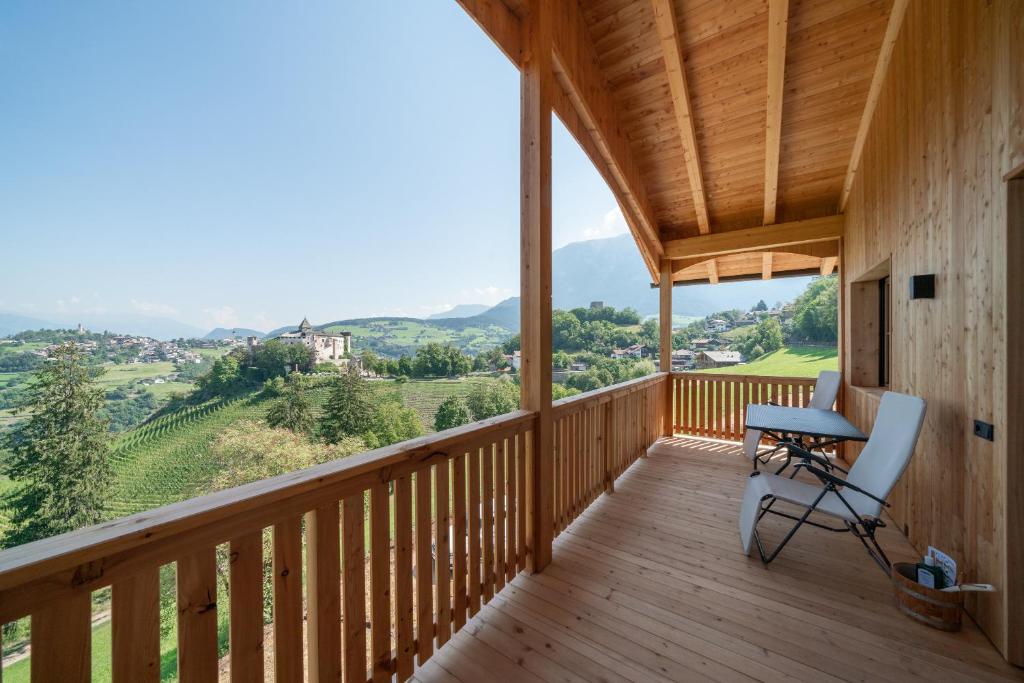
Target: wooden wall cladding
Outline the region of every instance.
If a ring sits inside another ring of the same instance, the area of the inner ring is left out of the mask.
[[[1019,470],[1008,466],[1008,457],[1020,458],[1020,444],[1007,444],[1008,424],[1022,418],[1008,413],[1008,374],[1019,370],[1018,348],[1008,344],[1008,328],[1020,323],[1007,318],[1008,270],[1022,267],[1022,253],[1008,254],[1006,178],[1024,159],[1024,0],[943,3],[919,0],[911,2],[894,52],[849,201],[843,246],[844,280],[844,345],[851,342],[850,292],[853,280],[892,254],[892,389],[922,396],[928,401],[928,412],[915,457],[900,484],[892,516],[919,550],[933,544],[955,555],[971,580],[995,583],[1001,592],[969,598],[967,608],[1006,657],[1017,664],[1024,664],[1024,635],[1018,627],[1024,607],[1020,598],[1022,530],[1008,526],[1007,519],[1020,519],[1022,496],[1008,494],[1024,482],[1007,480]],[[847,387],[845,408],[860,427],[869,428],[878,404],[874,392]],[[936,273],[936,298],[909,301],[908,282],[911,274]],[[974,418],[995,424],[995,442],[973,436]],[[851,356],[844,358],[844,375],[851,378]]]

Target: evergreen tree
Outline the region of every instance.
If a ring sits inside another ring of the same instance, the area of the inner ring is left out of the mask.
[[[374,413],[374,407],[369,387],[366,382],[356,371],[342,372],[336,380],[324,405],[324,412],[320,424],[320,433],[328,443],[338,443],[345,436],[361,436],[370,429]]]
[[[83,354],[72,341],[58,346],[47,363],[36,373],[23,410],[29,413],[28,419],[16,426],[3,440],[10,453],[3,472],[18,485],[4,501],[11,511],[12,530],[4,541],[8,547],[73,530],[99,522],[109,493],[112,475],[109,462],[108,422],[99,414],[104,406],[104,395],[83,363]]]
[[[268,411],[267,418],[268,425],[275,428],[282,427],[298,434],[310,433],[314,425],[313,410],[312,405],[306,394],[305,381],[300,373],[292,373],[288,378],[280,400]]]
[[[439,406],[434,419],[434,427],[436,431],[441,431],[466,424],[470,421],[469,414],[464,402],[457,396],[452,395],[445,398]]]

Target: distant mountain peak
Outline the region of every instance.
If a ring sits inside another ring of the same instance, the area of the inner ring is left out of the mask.
[[[426,319],[431,320],[457,318],[465,318],[478,315],[490,309],[492,307],[484,304],[458,304],[447,310],[437,313],[429,315]]]

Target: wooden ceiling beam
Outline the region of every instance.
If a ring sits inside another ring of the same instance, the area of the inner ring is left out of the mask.
[[[858,168],[875,109],[879,99],[896,40],[897,40],[909,0],[894,0],[872,78],[867,98],[856,135],[838,204],[838,213],[844,212]]]
[[[664,244],[667,258],[678,259],[713,256],[732,253],[770,250],[774,248],[840,239],[842,234],[845,217],[838,215],[719,233],[715,233],[682,239],[672,240]]]
[[[504,54],[519,68],[522,64],[522,34],[521,21],[502,0],[456,0],[465,11],[495,43]]]
[[[820,259],[834,258],[833,264],[838,264],[839,250],[839,240],[830,240],[826,241],[770,248],[763,250],[778,255],[798,255],[814,257]],[[672,259],[672,269],[673,275],[677,275],[682,271],[701,264],[706,264],[710,260],[716,260],[716,268],[719,272],[719,278],[721,278],[721,265],[718,261],[720,257],[709,256],[678,259]],[[778,259],[773,259],[773,266],[777,265]],[[704,265],[705,270],[709,267]]]
[[[779,159],[781,144],[781,132],[783,105],[785,65],[787,38],[789,5],[788,0],[769,0],[769,29],[768,52],[766,133],[765,141],[766,147],[764,187],[764,203],[763,222],[767,225],[775,223],[777,210]]]
[[[822,259],[821,269],[820,272],[823,277],[831,274],[835,268],[836,264],[838,260],[837,257],[826,257]]]
[[[652,0],[656,27],[660,41],[669,83],[675,117],[684,154],[685,164],[700,233],[705,234],[710,233],[710,226],[702,173],[695,132],[695,128],[685,72],[681,41],[678,35],[677,24],[672,0]]]
[[[770,280],[772,276],[772,268],[773,256],[772,252],[764,252],[762,255],[762,280]]]

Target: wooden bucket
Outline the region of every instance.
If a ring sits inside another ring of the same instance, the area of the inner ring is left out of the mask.
[[[892,566],[891,577],[894,588],[896,605],[900,611],[914,619],[935,628],[947,631],[957,631],[961,628],[963,592],[945,592],[927,587],[916,582],[917,570],[915,563],[896,563]]]

